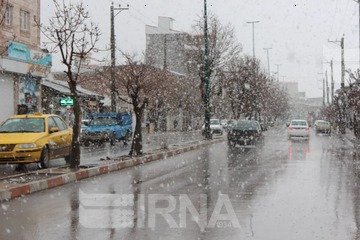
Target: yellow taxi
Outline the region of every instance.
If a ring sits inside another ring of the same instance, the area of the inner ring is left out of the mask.
[[[69,161],[72,141],[72,130],[58,115],[49,114],[33,113],[35,114],[16,115],[9,118],[2,123],[0,127],[0,164],[14,164],[35,163],[39,163],[39,167],[44,168],[49,167],[49,160],[64,157],[67,162]]]

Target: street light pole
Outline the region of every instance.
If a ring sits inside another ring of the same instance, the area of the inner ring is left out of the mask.
[[[268,70],[269,78],[271,74],[270,71],[270,67],[269,54],[269,50],[273,49],[271,48],[265,48],[263,49],[267,51],[267,56]]]
[[[209,89],[209,58],[208,39],[208,35],[207,14],[207,2],[208,1],[204,0],[204,30],[205,50],[204,54],[205,68],[205,138],[207,139],[211,139],[210,120],[210,110]]]
[[[279,67],[283,64],[275,64],[277,67],[277,79],[278,83],[280,79],[279,76],[280,78],[279,71]]]
[[[359,19],[359,69],[360,67],[360,0],[356,0],[354,1],[358,3],[358,5],[359,11],[358,9],[359,14],[358,12],[359,16],[358,15]]]
[[[120,12],[123,10],[127,10],[129,9],[129,5],[126,6],[128,7],[122,8],[119,4],[119,7],[118,8],[114,8],[113,1],[112,4],[110,8],[111,32],[110,40],[111,52],[111,111],[113,112],[117,112],[116,107],[116,95],[115,76],[115,60],[116,62],[115,53],[115,37],[114,22],[114,18],[117,16],[114,16],[114,11],[116,10]]]
[[[255,58],[255,40],[254,25],[255,23],[259,23],[261,21],[250,21],[246,23],[251,24],[252,24],[252,28],[253,40],[253,58]]]
[[[344,35],[339,42],[339,40],[336,40],[332,41],[328,40],[328,42],[334,43],[338,45],[340,45],[341,49],[341,89],[345,88],[344,87],[345,70],[344,55]]]

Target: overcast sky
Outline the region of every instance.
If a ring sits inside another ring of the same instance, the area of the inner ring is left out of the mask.
[[[255,47],[256,55],[262,62],[265,69],[267,65],[266,52],[262,49],[270,46],[270,64],[271,72],[276,72],[276,64],[280,64],[280,81],[299,81],[300,91],[306,91],[307,97],[313,97],[322,96],[322,84],[320,80],[327,69],[330,80],[330,68],[326,61],[334,60],[334,68],[335,88],[340,87],[340,47],[333,43],[328,43],[328,40],[339,40],[345,34],[345,50],[346,67],[355,69],[358,65],[359,53],[358,4],[353,0],[222,0],[208,0],[208,10],[217,15],[224,24],[231,23],[235,28],[238,40],[243,46],[243,54],[252,55],[252,27],[246,21],[260,21],[255,27]],[[174,26],[175,30],[190,32],[193,21],[203,15],[203,0],[116,0],[113,4],[130,5],[130,10],[122,12],[115,18],[116,46],[126,52],[132,52],[142,53],[145,49],[145,25],[157,25],[158,16],[167,16],[175,19]],[[110,32],[110,12],[111,0],[85,0],[84,2],[92,17],[92,20],[98,24],[102,32],[101,41],[98,46],[104,49],[109,46]],[[53,15],[53,7],[50,0],[42,0],[42,22],[46,23],[48,18]],[[54,57],[53,70],[61,70],[61,65],[58,58]],[[96,57],[110,59],[110,51]]]

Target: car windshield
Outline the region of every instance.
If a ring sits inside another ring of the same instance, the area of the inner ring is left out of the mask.
[[[257,122],[251,121],[239,121],[234,127],[234,129],[245,130],[254,130],[259,128],[257,127],[259,127]]]
[[[13,133],[38,132],[45,132],[45,119],[43,118],[11,118],[6,121],[1,125],[0,129],[0,133]]]
[[[304,121],[293,121],[292,120],[291,125],[296,126],[307,126],[307,123]]]
[[[111,126],[116,125],[116,119],[110,118],[95,118],[97,119],[93,119],[90,123],[89,126]]]
[[[211,119],[210,121],[210,125],[219,125],[220,123],[221,122],[217,119]]]
[[[319,125],[330,125],[330,123],[326,121],[317,121],[316,124]]]

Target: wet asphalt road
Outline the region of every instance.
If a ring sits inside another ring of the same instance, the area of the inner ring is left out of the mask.
[[[113,159],[118,156],[127,155],[130,150],[130,142],[127,146],[121,141],[112,146],[108,142],[100,145],[95,143],[91,144],[89,147],[81,146],[81,159],[80,161],[82,166],[91,165],[101,164],[101,161],[109,159]],[[187,143],[193,141],[199,140],[203,138],[200,131],[191,131],[187,132],[172,132],[148,134],[143,134],[144,153],[156,149],[160,149],[164,143],[170,147],[176,144]],[[17,164],[9,165],[5,165],[0,165],[0,177],[3,177],[21,173],[25,171],[16,171]],[[66,165],[64,158],[58,158],[50,161],[50,167],[62,167]],[[33,171],[38,169],[38,163],[28,164],[27,167],[27,171]]]
[[[356,154],[348,142],[337,137],[319,136],[312,135],[309,142],[287,141],[284,129],[272,129],[266,133],[266,141],[263,148],[245,151],[241,149],[229,150],[225,142],[170,158],[60,187],[1,204],[0,239],[222,239],[257,239],[261,240],[322,239],[360,239],[360,177],[358,165],[360,154]]]

